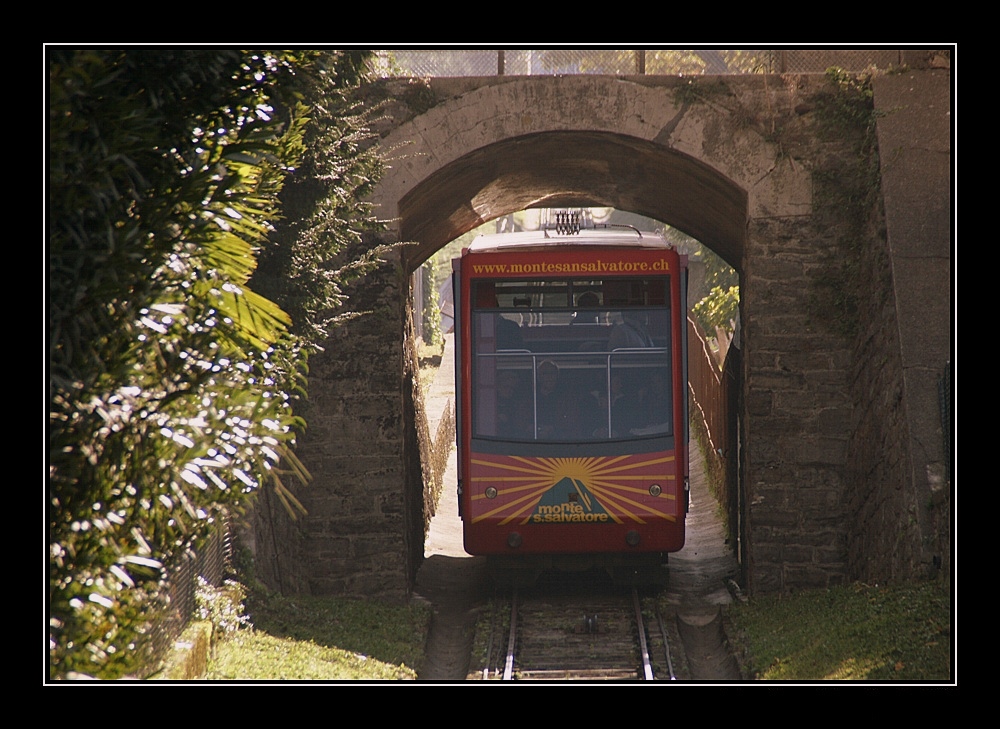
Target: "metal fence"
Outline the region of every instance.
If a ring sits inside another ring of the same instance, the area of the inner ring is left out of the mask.
[[[689,352],[688,357],[689,375],[689,385],[696,404],[704,421],[712,450],[718,453],[724,453],[729,450],[727,422],[728,414],[722,370],[716,364],[716,358],[710,349],[705,336],[697,322],[688,318],[688,334]]]
[[[183,555],[167,568],[166,585],[167,602],[163,607],[163,611],[150,630],[146,673],[156,672],[195,614],[197,603],[196,596],[199,576],[214,587],[220,587],[232,559],[231,530],[227,520],[223,522],[209,536],[206,542],[196,553],[192,552]]]
[[[736,346],[729,346],[723,364],[719,366],[702,330],[695,320],[688,318],[688,369],[689,385],[696,412],[703,420],[708,439],[708,446],[705,454],[706,468],[722,475],[716,484],[718,500],[726,515],[728,534],[740,565],[745,566],[745,526],[742,518],[743,506],[741,500],[739,453],[740,448],[738,423],[740,390],[740,349]]]
[[[902,65],[904,50],[874,48],[846,50],[808,49],[677,50],[673,49],[619,50],[611,49],[558,49],[525,50],[408,49],[376,51],[376,71],[382,77],[441,77],[509,75],[568,75],[591,74],[616,75],[674,75],[770,73],[823,73],[833,65],[855,73],[874,68],[885,70]]]
[[[943,447],[945,467],[949,480],[953,478],[952,471],[953,464],[952,459],[952,448],[953,424],[952,420],[953,396],[951,362],[948,362],[944,368],[938,382],[941,425],[943,437]]]

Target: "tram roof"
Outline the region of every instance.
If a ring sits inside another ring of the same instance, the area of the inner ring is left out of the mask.
[[[620,229],[582,229],[577,233],[560,233],[554,230],[543,230],[483,235],[477,236],[468,247],[469,252],[485,252],[516,249],[553,248],[564,245],[630,247],[637,248],[667,248],[671,246],[659,233]]]

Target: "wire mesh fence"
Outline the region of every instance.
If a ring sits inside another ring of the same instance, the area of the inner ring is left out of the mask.
[[[946,473],[952,479],[952,444],[951,440],[953,432],[952,427],[953,398],[951,365],[949,361],[943,370],[938,382],[940,415],[943,438],[943,447]]]
[[[155,621],[148,636],[146,667],[147,673],[157,670],[168,655],[174,643],[181,635],[196,613],[197,603],[198,577],[214,587],[220,586],[232,558],[232,533],[228,520],[224,520],[212,532],[197,552],[193,551],[182,555],[167,568],[165,602],[160,608],[159,618]]]
[[[568,75],[591,74],[618,75],[675,75],[769,73],[822,73],[834,66],[853,72],[875,69],[885,70],[903,65],[903,49],[881,49],[829,50],[822,49],[736,50],[616,49],[559,49],[525,50],[406,49],[377,51],[377,70],[379,76],[424,77],[518,75]]]

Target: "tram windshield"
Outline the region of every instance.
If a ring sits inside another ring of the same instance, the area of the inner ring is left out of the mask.
[[[472,319],[473,437],[530,442],[584,442],[659,437],[672,434],[670,341],[669,276],[644,278],[618,278],[607,280],[543,280],[474,282]]]

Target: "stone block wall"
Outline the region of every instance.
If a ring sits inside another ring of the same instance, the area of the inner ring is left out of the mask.
[[[743,455],[747,510],[748,589],[770,593],[796,587],[826,587],[844,580],[844,558],[848,527],[842,502],[843,472],[851,407],[845,387],[848,347],[829,322],[810,313],[822,252],[835,244],[807,218],[790,221],[759,220],[751,223],[751,251],[741,293],[741,306],[746,313],[743,326],[744,383]]]
[[[351,309],[363,315],[333,329],[324,351],[310,357],[309,397],[301,411],[308,424],[296,452],[313,477],[308,485],[297,485],[290,479],[285,479],[306,512],[293,518],[272,493],[260,499],[255,517],[255,548],[258,576],[273,589],[288,593],[405,599],[417,565],[414,554],[423,550],[422,490],[419,451],[415,448],[412,356],[407,356],[400,324],[407,304],[406,285],[396,259],[392,260],[349,290]]]
[[[879,111],[878,138],[883,208],[874,223],[885,232],[863,251],[860,324],[854,352],[851,386],[856,404],[855,422],[848,454],[849,470],[846,497],[853,523],[848,549],[848,573],[852,578],[873,582],[916,576],[951,575],[951,471],[944,440],[951,437],[940,414],[951,405],[941,401],[940,384],[951,365],[951,161],[951,72],[936,56],[931,67],[875,79],[875,107]]]
[[[950,300],[949,76],[938,60],[935,67],[875,78],[876,136],[846,126],[826,128],[816,122],[817,97],[802,99],[800,118],[779,129],[781,139],[814,140],[797,146],[796,162],[812,172],[812,204],[809,215],[751,219],[741,290],[744,327],[744,455],[749,589],[764,592],[827,586],[856,579],[874,582],[931,575],[950,563],[950,484],[944,452],[938,385],[949,364]]]
[[[851,580],[913,574],[925,565],[947,560],[949,497],[936,384],[947,361],[949,340],[948,181],[949,147],[940,143],[941,124],[947,133],[949,79],[934,82],[929,97],[909,90],[927,88],[925,76],[886,76],[880,102],[894,113],[878,121],[884,219],[873,204],[862,217],[842,204],[844,194],[865,178],[858,166],[861,130],[824,129],[817,99],[832,88],[822,76],[729,80],[705,101],[665,120],[663,142],[689,155],[705,154],[710,143],[724,149],[708,155],[718,174],[743,175],[751,213],[722,227],[745,232],[741,276],[743,406],[740,428],[748,590],[765,592],[827,586]],[[274,499],[256,537],[259,570],[284,591],[404,598],[420,561],[427,510],[424,485],[434,482],[433,466],[421,457],[431,438],[419,417],[420,397],[415,387],[406,266],[395,259],[352,292],[352,309],[370,312],[333,332],[325,351],[311,360],[307,429],[297,452],[315,479],[295,492],[309,513],[293,522]],[[462,104],[463,113],[493,120],[490,110],[561,79],[522,84],[506,79],[478,90],[482,102]],[[671,89],[652,83],[626,86],[640,99],[668,98]],[[423,130],[429,149],[458,154],[454,135],[435,145],[431,130]],[[393,189],[406,189],[414,172],[399,164]],[[510,120],[512,137],[520,134],[521,117]],[[669,136],[680,118],[686,135]],[[634,153],[655,155],[656,149],[647,145]],[[580,110],[567,109],[578,126]],[[619,192],[625,208],[631,189]]]

